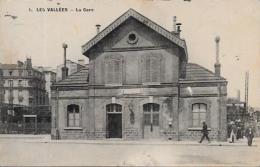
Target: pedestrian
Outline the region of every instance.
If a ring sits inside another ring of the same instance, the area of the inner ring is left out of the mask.
[[[230,143],[234,143],[236,139],[237,133],[237,128],[236,124],[232,123],[231,128],[230,139]]]
[[[254,133],[252,127],[250,127],[246,130],[245,134],[247,138],[248,142],[248,146],[251,146],[252,144],[253,139],[254,137]]]
[[[202,131],[201,131],[203,135],[202,136],[201,141],[200,139],[199,143],[202,143],[203,139],[204,141],[205,136],[208,141],[210,144],[210,140],[208,136],[208,131],[206,122],[203,122],[203,124]]]

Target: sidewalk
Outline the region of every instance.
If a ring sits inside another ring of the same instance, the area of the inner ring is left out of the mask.
[[[209,143],[206,141],[202,142],[204,143],[200,143],[197,141],[182,141],[162,140],[134,140],[134,141],[115,139],[108,139],[104,140],[54,140],[46,141],[44,142],[51,143],[59,143],[78,144],[91,144],[110,145],[192,145],[197,146],[195,145],[208,146],[247,146],[247,141],[243,139],[240,140],[234,143],[224,142],[213,141],[210,143]],[[257,146],[258,145],[254,143],[253,146]]]
[[[205,139],[201,144],[197,141],[184,141],[164,140],[160,139],[156,140],[143,140],[145,139],[139,140],[132,140],[114,139],[94,140],[51,140],[51,139],[50,135],[39,135],[13,134],[0,134],[0,142],[5,140],[14,140],[23,142],[27,142],[48,143],[55,143],[60,144],[64,143],[71,144],[90,144],[111,145],[188,145],[215,146],[247,146],[247,139],[240,139],[238,140],[234,143],[229,143],[228,141],[224,142],[213,141],[209,144]],[[260,142],[260,138],[254,138],[252,147],[253,146],[257,146]]]
[[[51,136],[47,134],[45,135],[41,135],[25,134],[0,134],[0,140],[7,140],[5,139],[12,140],[51,140]]]

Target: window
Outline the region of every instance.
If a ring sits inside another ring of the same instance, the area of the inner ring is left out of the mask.
[[[137,34],[133,32],[129,34],[128,37],[127,42],[130,44],[136,44],[138,40]]]
[[[13,80],[8,80],[8,85],[10,88],[13,87]]]
[[[14,71],[9,71],[9,75],[12,76],[13,72]]]
[[[22,103],[24,99],[23,95],[22,94],[22,90],[19,90],[18,97],[19,104],[20,103]]]
[[[143,67],[143,73],[144,77],[143,78],[145,83],[159,83],[160,81],[160,71],[161,65],[160,60],[160,56],[152,55],[148,55],[150,56],[146,56],[144,60]]]
[[[22,85],[22,80],[18,80],[18,86],[21,87]]]
[[[206,117],[207,105],[202,103],[195,103],[197,104],[193,104],[192,107],[192,126],[195,127],[201,127],[203,122],[206,121]]]
[[[106,84],[122,84],[122,58],[114,58],[108,57],[107,56],[105,65],[106,69],[105,67],[106,79]]]
[[[28,76],[32,76],[32,71],[30,70],[28,70]]]
[[[80,117],[79,110],[79,106],[74,104],[70,104],[72,105],[68,105],[67,108],[67,126],[70,127],[79,127],[80,125]]]
[[[148,103],[143,105],[144,117],[144,125],[157,125],[158,127],[159,123],[159,104],[152,103]]]

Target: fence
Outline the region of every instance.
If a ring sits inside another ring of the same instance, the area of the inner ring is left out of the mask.
[[[32,123],[22,123],[24,124],[18,123],[0,123],[0,134],[50,134],[51,130],[51,123],[45,122],[43,123],[36,123],[38,124]]]

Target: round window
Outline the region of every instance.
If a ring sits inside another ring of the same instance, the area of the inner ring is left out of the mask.
[[[128,36],[128,43],[133,44],[135,44],[137,42],[138,38],[136,34],[134,33],[130,33]]]

